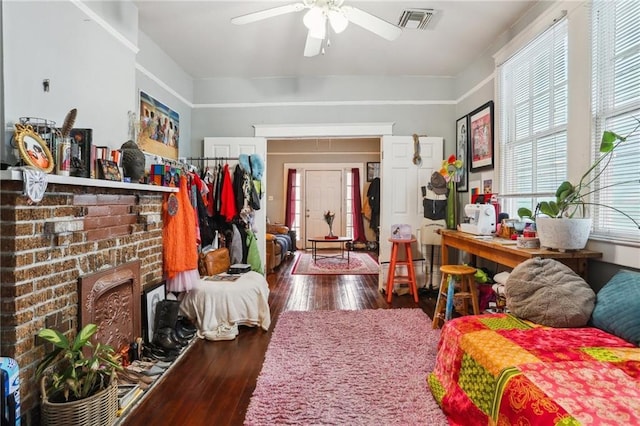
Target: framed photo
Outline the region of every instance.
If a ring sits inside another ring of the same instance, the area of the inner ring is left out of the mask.
[[[179,136],[179,114],[175,111],[152,97],[146,93],[141,91],[139,99],[140,107],[139,115],[140,123],[140,131],[138,137],[138,144],[141,150],[147,153],[175,160],[178,158]]]
[[[107,180],[117,181],[121,181],[122,179],[119,168],[116,162],[109,160],[102,159],[98,159],[97,162],[100,175],[101,173],[101,178]]]
[[[151,343],[153,340],[156,308],[157,303],[165,299],[166,295],[165,282],[163,281],[159,283],[151,286],[144,287],[142,299],[143,320],[144,322],[143,328],[144,340],[147,343]]]
[[[468,192],[469,157],[467,154],[467,150],[469,142],[468,134],[469,122],[469,116],[466,115],[460,118],[456,122],[456,139],[457,143],[456,148],[456,158],[463,160],[463,173],[457,186],[457,192]]]
[[[493,169],[494,165],[494,104],[492,100],[488,102],[469,114],[469,125],[468,129],[470,134],[469,155],[471,166],[469,171],[473,172],[486,169]]]
[[[46,143],[34,130],[31,125],[15,124],[16,130],[14,136],[20,155],[25,164],[36,168],[46,173],[50,173],[53,169],[55,164],[53,156]]]
[[[379,178],[380,176],[380,162],[367,162],[367,182],[371,182],[375,178]]]
[[[91,155],[92,129],[77,129],[75,128],[70,130],[71,144],[71,159],[70,176],[89,178],[91,169]]]

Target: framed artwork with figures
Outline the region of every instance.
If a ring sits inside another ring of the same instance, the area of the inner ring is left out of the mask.
[[[457,185],[457,192],[468,192],[469,158],[467,152],[469,141],[468,135],[469,121],[469,116],[465,115],[456,121],[456,158],[463,161],[463,173]]]
[[[470,171],[475,172],[479,170],[493,169],[494,165],[494,101],[490,101],[469,114],[469,126],[468,131],[470,135],[469,151],[470,165]]]

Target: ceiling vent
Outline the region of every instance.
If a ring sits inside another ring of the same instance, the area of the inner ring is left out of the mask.
[[[429,23],[433,17],[435,13],[433,9],[405,9],[399,19],[398,26],[402,28],[415,29],[426,30]]]

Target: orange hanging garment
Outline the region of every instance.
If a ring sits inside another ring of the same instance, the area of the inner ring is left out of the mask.
[[[196,231],[195,212],[188,197],[187,188],[187,180],[185,176],[181,176],[178,194],[173,193],[165,196],[163,204],[163,219],[164,223],[163,232],[163,251],[164,271],[167,278],[173,278],[177,274],[184,271],[197,270],[198,260]],[[169,212],[169,197],[174,196],[177,198],[177,210],[173,216]]]

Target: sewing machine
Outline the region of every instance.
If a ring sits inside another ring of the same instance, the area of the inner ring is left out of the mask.
[[[495,206],[491,204],[467,204],[464,208],[464,213],[466,217],[465,223],[460,223],[460,231],[478,235],[490,235],[496,231],[496,215]]]

